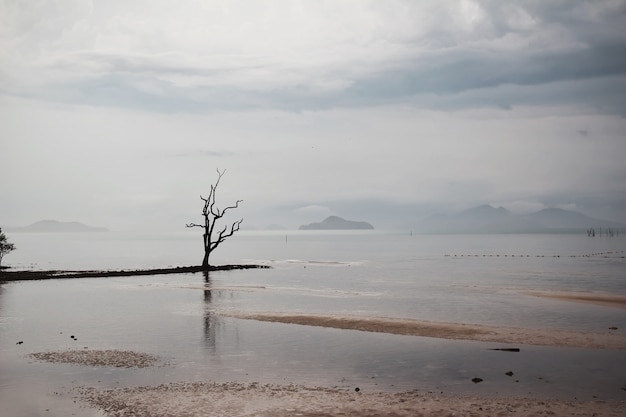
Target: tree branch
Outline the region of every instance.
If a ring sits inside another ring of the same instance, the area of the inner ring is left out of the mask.
[[[238,208],[239,203],[243,202],[243,200],[237,200],[234,206],[229,206],[225,208],[219,212],[219,208],[217,212],[211,212],[215,217],[216,219],[224,216],[227,210],[232,209]]]
[[[241,223],[243,222],[243,218],[238,221],[236,221],[232,224],[229,232],[227,234],[227,226],[226,226],[218,233],[217,240],[211,244],[211,250],[215,248],[227,238],[233,235],[235,232],[239,231]]]

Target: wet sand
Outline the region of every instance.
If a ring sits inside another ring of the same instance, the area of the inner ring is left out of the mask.
[[[232,382],[223,383],[207,382],[172,382],[167,384],[111,389],[99,389],[83,386],[74,387],[75,399],[112,417],[125,416],[167,417],[234,416],[283,417],[292,416],[315,417],[342,416],[346,417],[379,416],[383,417],[434,416],[438,417],[457,415],[480,417],[485,416],[602,416],[613,417],[622,416],[626,401],[580,401],[515,397],[484,397],[457,395],[426,391],[389,392],[296,385],[280,385]],[[305,324],[373,331],[392,330],[401,334],[427,333],[434,337],[476,339],[493,336],[491,328],[444,323],[413,322],[413,320],[337,318],[322,316],[266,315],[257,315],[255,319],[279,319],[285,322],[299,322]],[[71,363],[84,366],[103,367],[143,368],[157,365],[163,361],[147,353],[116,350],[86,350],[31,353],[34,359],[56,363]],[[518,329],[521,335],[533,334],[534,330]],[[499,339],[505,335],[496,333]],[[551,340],[556,342],[556,334]]]
[[[598,305],[619,308],[626,309],[626,296],[598,294],[579,292],[526,292],[526,294],[538,297],[555,299],[569,301],[588,303]]]
[[[111,350],[70,350],[50,352],[40,352],[29,354],[34,359],[54,363],[66,363],[98,367],[140,368],[144,368],[152,366],[160,360],[157,357],[149,354],[131,351]]]
[[[424,416],[566,416],[623,416],[626,402],[541,400],[524,398],[503,398],[497,399],[457,396],[448,396],[419,391],[396,393],[354,391],[316,387],[232,383],[173,383],[151,387],[141,387],[100,391],[88,388],[79,389],[81,399],[102,410],[109,416],[149,416],[154,417],[235,416],[280,417],[294,416],[311,417],[335,416],[354,417],[380,416],[385,417]]]
[[[263,321],[365,331],[439,338],[446,339],[469,340],[499,343],[563,347],[570,347],[626,350],[626,333],[609,330],[608,325],[605,333],[599,333],[544,329],[534,329],[511,327],[422,321],[418,320],[377,317],[340,316],[282,313],[226,312],[220,312],[221,315],[236,318]]]

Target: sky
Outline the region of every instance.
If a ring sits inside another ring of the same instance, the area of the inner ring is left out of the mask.
[[[202,200],[217,177],[216,169],[226,170],[217,193],[218,207],[244,201],[228,221],[243,217],[246,228],[264,229],[274,224],[294,228],[333,215],[370,222],[377,228],[404,228],[438,211],[452,212],[490,203],[521,214],[555,206],[626,224],[626,0],[420,0],[267,0],[132,0],[0,0],[0,226],[23,226],[42,219],[77,221],[114,230],[182,230],[186,223],[201,221]]]

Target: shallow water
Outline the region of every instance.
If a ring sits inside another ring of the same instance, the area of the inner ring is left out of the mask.
[[[623,309],[527,296],[524,291],[590,291],[626,295],[624,248],[626,240],[569,235],[471,236],[409,236],[375,233],[324,233],[302,234],[251,233],[227,243],[217,251],[216,263],[256,262],[271,265],[273,269],[217,272],[206,278],[201,274],[188,274],[124,278],[58,280],[0,283],[0,407],[1,415],[96,415],[93,410],[79,408],[63,393],[75,385],[106,387],[155,384],[183,380],[249,381],[334,386],[367,390],[424,390],[487,395],[517,395],[625,399],[626,351],[521,346],[521,353],[491,351],[493,344],[382,334],[243,320],[219,316],[224,311],[267,311],[410,318],[439,321],[606,332],[611,325],[626,330],[626,316]],[[51,246],[51,236],[23,235],[10,236],[20,250],[4,258],[15,266],[45,269],[154,267],[191,264],[198,253],[197,239],[189,235],[66,235]],[[147,369],[114,369],[42,363],[29,359],[27,353],[85,347],[92,349],[121,349],[153,353],[163,358],[163,365]],[[39,253],[42,247],[53,247],[49,253]],[[473,376],[485,380],[473,385]]]

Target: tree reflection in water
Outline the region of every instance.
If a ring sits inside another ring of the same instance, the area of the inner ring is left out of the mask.
[[[212,303],[213,294],[212,293],[212,285],[209,271],[203,271],[204,280],[205,282],[203,294],[204,298],[204,315],[203,319],[204,323],[204,341],[207,348],[214,354],[216,350],[216,334],[217,328],[220,324],[218,318],[214,313]]]

